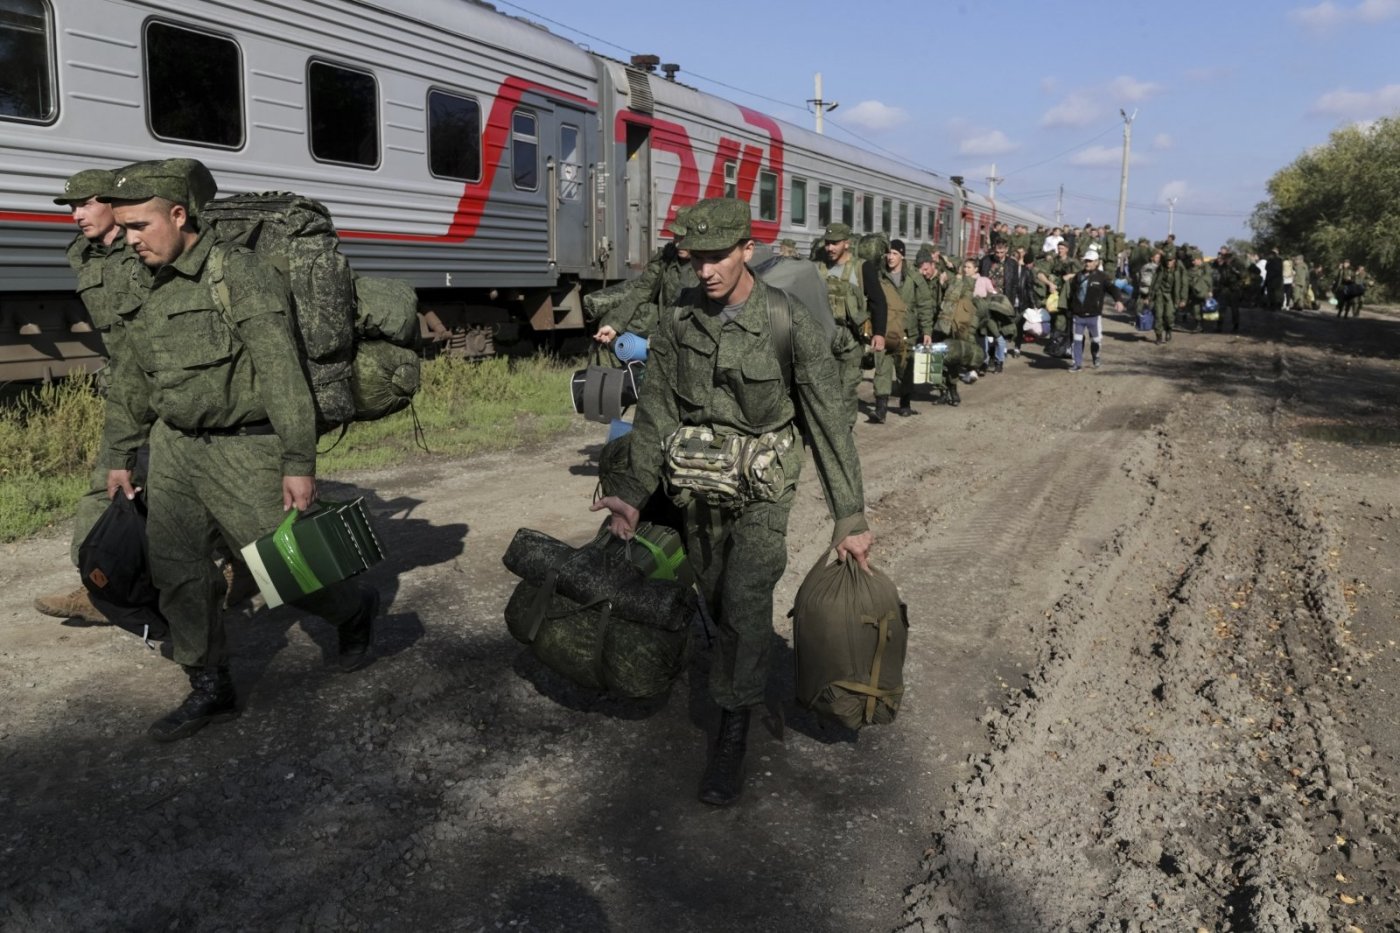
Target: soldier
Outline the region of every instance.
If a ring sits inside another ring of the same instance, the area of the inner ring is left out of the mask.
[[[1204,258],[1200,252],[1193,249],[1190,258],[1190,267],[1186,271],[1188,283],[1188,319],[1194,322],[1193,327],[1204,333],[1206,323],[1204,305],[1207,299],[1213,297],[1213,284],[1210,267],[1204,263]]]
[[[993,332],[990,320],[985,310],[978,307],[974,299],[977,264],[976,260],[966,259],[962,266],[962,274],[950,282],[933,327],[933,337],[947,343],[944,359],[945,401],[952,406],[960,405],[960,396],[957,387],[958,380],[968,384],[976,381],[978,368],[985,364],[985,354],[982,348],[982,338]]]
[[[93,169],[81,171],[66,180],[63,193],[53,203],[67,206],[79,231],[68,248],[66,258],[78,277],[78,294],[102,340],[107,358],[114,356],[112,325],[122,310],[138,305],[143,297],[131,278],[137,264],[135,255],[127,248],[124,233],[114,218],[111,207],[96,198],[110,188],[115,179],[111,171]],[[93,470],[89,491],[78,501],[70,550],[71,559],[76,567],[79,548],[107,506],[106,469],[100,466]],[[50,616],[89,622],[108,622],[106,616],[92,604],[87,588],[81,585],[75,589],[41,596],[33,603],[38,611]]]
[[[932,292],[924,278],[906,269],[904,241],[892,240],[880,275],[887,311],[887,326],[883,351],[875,354],[876,362],[874,377],[875,408],[867,420],[872,423],[884,423],[890,398],[897,382],[900,393],[899,406],[894,412],[902,417],[918,414],[912,407],[913,362],[912,343],[916,339],[922,341],[931,334],[933,313]]]
[[[1048,308],[1052,316],[1052,330],[1068,334],[1072,331],[1068,310],[1069,306],[1069,284],[1082,267],[1081,262],[1071,257],[1069,245],[1062,240],[1056,247],[1056,255],[1051,264],[1051,272],[1056,281],[1056,291],[1057,295],[1056,306]]]
[[[672,242],[665,245],[652,256],[642,274],[631,280],[584,297],[585,311],[599,323],[593,339],[607,346],[621,333],[628,332],[647,338],[654,327],[659,308],[667,306],[674,301],[682,289],[695,285],[696,281],[690,268],[687,255]],[[614,290],[620,293],[611,303],[605,299]],[[678,220],[686,209],[678,211]]]
[[[669,467],[671,451],[691,451],[701,437],[738,438],[745,464],[755,456],[775,464],[776,470],[745,477],[743,497],[724,499],[697,485],[668,483],[685,514],[685,547],[695,565],[701,593],[718,629],[717,648],[711,669],[710,693],[721,709],[718,739],[700,784],[699,800],[712,805],[731,804],[740,794],[750,710],[764,702],[772,638],[773,592],[787,561],[786,529],[803,455],[795,418],[799,408],[835,526],[831,543],[842,560],[853,559],[865,569],[872,542],[865,516],[860,468],[841,390],[841,378],[826,340],[801,303],[787,302],[791,314],[790,387],[773,342],[769,306],[781,294],[755,278],[747,263],[753,253],[750,206],[733,198],[713,198],[697,203],[678,232],[680,245],[689,250],[702,287],[686,292],[677,306],[664,310],[651,346],[648,373],[636,409],[629,469],[615,484],[616,494],[604,497],[591,507],[610,511],[612,532],[625,540],[634,534],[639,510],[662,478],[678,479]]]
[[[1219,316],[1216,329],[1218,333],[1224,331],[1227,319],[1230,319],[1232,332],[1238,332],[1240,321],[1240,305],[1245,278],[1244,272],[1228,245],[1221,246],[1213,263],[1214,283],[1214,293],[1219,305]]]
[[[103,200],[110,203],[144,269],[149,294],[140,308],[121,317],[122,349],[112,378],[103,443],[109,495],[135,496],[132,473],[136,450],[149,434],[150,462],[147,476],[149,559],[162,613],[171,624],[174,659],[186,669],[192,690],[183,703],[148,729],[150,737],[162,742],[187,738],[208,724],[238,716],[218,598],[221,582],[211,558],[217,531],[238,548],[274,530],[288,508],[307,509],[315,502],[316,415],[290,323],[290,296],[281,274],[247,250],[220,245],[191,210],[201,164],[184,159],[124,168]],[[347,672],[366,663],[380,600],[377,592],[342,581],[295,602],[338,626],[340,665]],[[214,298],[209,257],[215,249],[224,250],[223,277],[231,306],[221,310]]]
[[[837,325],[830,347],[841,375],[842,395],[848,406],[849,423],[853,428],[857,415],[857,391],[862,375],[861,367],[863,330],[868,321],[871,349],[876,352],[883,351],[887,312],[877,270],[859,260],[851,249],[851,228],[845,223],[836,222],[829,225],[824,233],[825,257],[819,268],[827,283],[829,303]]]
[[[1160,344],[1171,341],[1177,311],[1186,307],[1188,291],[1186,274],[1174,252],[1164,253],[1162,263],[1153,276],[1147,300],[1155,313],[1155,343]]]

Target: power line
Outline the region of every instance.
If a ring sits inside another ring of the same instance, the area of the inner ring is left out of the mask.
[[[1055,160],[1065,155],[1089,147],[1087,146],[1118,128],[1114,123],[1095,136],[1088,140],[1040,161],[1019,168],[1005,173],[1008,177]]]

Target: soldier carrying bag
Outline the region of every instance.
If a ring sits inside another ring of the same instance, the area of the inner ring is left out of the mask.
[[[830,560],[831,551],[825,551],[799,587],[791,614],[793,619],[793,643],[796,665],[796,698],[799,704],[854,730],[869,724],[888,724],[895,719],[904,690],[902,671],[908,640],[908,613],[892,580],[876,569],[867,575],[851,557],[843,561]]]

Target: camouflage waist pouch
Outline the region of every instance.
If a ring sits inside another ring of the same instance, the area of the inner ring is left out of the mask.
[[[792,444],[792,432],[770,432],[758,437],[747,437],[740,435],[717,435],[709,426],[684,426],[672,434],[667,443],[665,459],[669,485],[682,494],[677,499],[698,498],[712,505],[738,507],[749,501],[774,501],[783,491],[785,483],[780,457]]]

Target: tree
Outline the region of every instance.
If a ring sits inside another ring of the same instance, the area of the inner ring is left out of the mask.
[[[1327,143],[1306,152],[1273,176],[1266,185],[1270,199],[1257,205],[1250,222],[1257,246],[1263,249],[1277,247],[1286,255],[1297,253],[1331,270],[1345,258],[1367,267],[1371,279],[1393,293],[1400,290],[1400,118],[1391,116],[1366,125],[1352,125],[1334,131]]]

